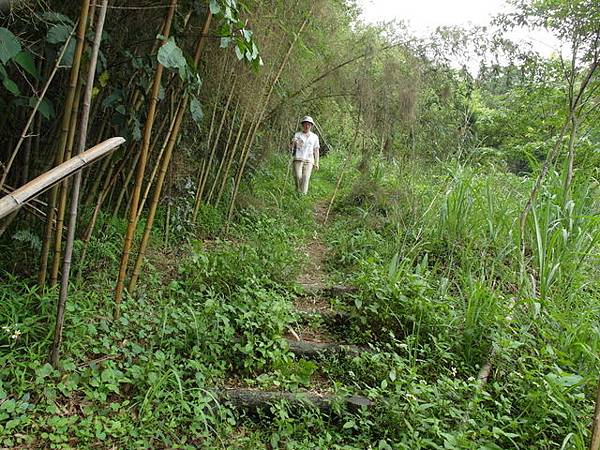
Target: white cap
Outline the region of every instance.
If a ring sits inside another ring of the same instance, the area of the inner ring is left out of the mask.
[[[301,123],[307,122],[312,124],[313,126],[314,124],[314,122],[311,116],[305,116],[301,119]]]

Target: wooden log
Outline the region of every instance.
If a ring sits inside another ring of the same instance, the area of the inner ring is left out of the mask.
[[[326,356],[336,355],[347,356],[359,356],[361,353],[370,352],[370,348],[353,345],[348,345],[333,343],[322,343],[307,341],[303,341],[287,340],[290,351],[299,357],[307,359],[317,359]]]
[[[368,407],[373,406],[373,402],[365,397],[357,395],[351,395],[342,397],[331,394],[320,394],[308,392],[301,392],[295,393],[279,391],[264,391],[239,388],[233,389],[225,389],[217,393],[219,398],[237,408],[252,410],[268,409],[270,405],[276,402],[285,401],[295,405],[306,405],[314,407],[326,414],[330,414],[333,410],[332,405],[337,402],[344,404],[350,411],[355,412],[364,407]]]
[[[94,162],[107,155],[126,141],[121,137],[116,137],[107,140],[76,156],[48,171],[11,193],[0,199],[0,219],[17,210],[51,187],[82,169],[90,165]]]

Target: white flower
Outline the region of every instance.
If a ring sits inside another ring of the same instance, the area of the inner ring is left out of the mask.
[[[14,334],[11,337],[12,339],[17,340],[20,336],[23,333],[19,330],[15,330]]]

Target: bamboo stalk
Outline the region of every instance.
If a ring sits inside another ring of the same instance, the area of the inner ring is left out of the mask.
[[[229,174],[231,166],[233,162],[242,133],[246,122],[247,116],[247,111],[244,111],[241,122],[235,141],[228,157],[227,163],[221,179],[221,182],[215,203],[215,206],[218,206],[222,197],[227,181]]]
[[[113,215],[117,216],[120,210],[121,205],[132,177],[135,173],[140,156],[140,152],[136,152],[133,158],[131,158],[131,165],[126,174],[123,183],[121,190],[120,190],[114,210]]]
[[[203,158],[201,169],[199,173],[195,197],[194,207],[192,217],[192,221],[195,222],[200,205],[201,201],[201,193],[204,179],[205,175],[208,170],[206,163],[206,158]],[[220,77],[218,85],[216,97],[212,115],[207,142],[207,149],[209,149],[212,141],[212,137],[216,115],[217,110],[220,96],[222,77]]]
[[[67,180],[60,185],[58,209],[57,210],[57,226],[54,239],[54,249],[53,262],[50,277],[50,287],[55,286],[58,280],[58,275],[60,267],[62,246],[62,234],[64,219],[67,207],[69,187],[69,181]],[[67,143],[63,159],[67,160],[71,158],[75,137],[76,126],[79,113],[79,106],[82,87],[82,83],[79,81],[76,91],[67,140]]]
[[[169,142],[175,126],[176,122],[177,112],[172,118],[170,123],[169,128],[165,137],[164,142],[159,153],[157,157],[156,163],[154,167],[150,177],[147,183],[137,214],[137,220],[139,221],[141,215],[146,201],[155,178],[161,164],[162,159]],[[176,111],[178,112],[181,104],[179,104]],[[162,123],[165,124],[166,120]]]
[[[204,189],[208,179],[216,151],[222,131],[223,127],[235,90],[237,79],[234,79],[230,91],[230,93],[227,99],[226,104],[223,110],[217,133],[213,142],[212,147],[207,165],[203,179],[200,189],[199,198],[201,203],[204,192]]]
[[[101,207],[109,191],[110,184],[116,179],[112,176],[115,171],[115,167],[113,165],[109,170],[107,175],[105,178],[105,182],[96,203],[92,216],[84,233],[79,268],[77,275],[77,281],[79,282],[82,276],[84,264],[87,256],[87,251]],[[105,159],[110,161],[110,158]]]
[[[54,368],[58,368],[62,338],[62,332],[64,324],[64,315],[67,297],[76,226],[80,189],[82,178],[82,172],[81,170],[76,173],[73,185],[67,240],[66,241],[61,283],[57,310],[55,331],[51,354],[51,362]],[[76,151],[77,156],[84,151],[86,143],[91,101],[97,62],[106,12],[108,5],[108,0],[103,0],[99,15],[95,33],[94,41],[84,97],[78,147]]]
[[[234,111],[234,112],[228,135],[221,159],[216,173],[207,198],[206,203],[210,205],[212,198],[226,159],[235,127],[235,122],[238,114],[239,106],[239,98]]]
[[[70,75],[61,124],[61,131],[56,152],[55,167],[63,162],[63,154],[67,141],[67,137],[75,96],[84,44],[85,34],[87,25],[90,0],[82,0],[82,4],[80,14],[77,32],[77,39]],[[49,252],[51,242],[52,228],[51,224],[53,220],[58,192],[55,186],[50,193],[46,227],[45,226],[38,276],[38,285],[43,288],[45,284]],[[65,49],[67,48],[69,39],[65,44]]]
[[[142,266],[145,253],[151,233],[154,219],[158,206],[166,174],[168,169],[179,132],[184,114],[187,108],[188,97],[186,96],[178,109],[174,127],[169,139],[164,156],[160,165],[160,170],[153,196],[148,213],[144,231],[135,264],[128,288],[131,293],[135,290]]]
[[[114,319],[120,318],[120,305],[122,300],[129,258],[134,235],[137,224],[137,215],[139,199],[141,191],[152,131],[162,76],[164,67],[159,63],[157,64],[144,132],[144,136],[138,166],[130,210],[129,215],[129,221],[124,243],[123,253],[122,255],[117,283],[115,290],[115,298]],[[177,2],[177,0],[171,0],[165,23],[164,32],[165,39],[163,45],[167,42],[170,32],[172,22]]]
[[[165,179],[179,134],[184,115],[187,110],[189,99],[189,95],[186,94],[178,106],[175,116],[175,121],[170,132],[167,146],[164,155],[160,164],[160,170],[152,200],[149,210],[144,231],[129,286],[131,293],[135,290],[141,272],[143,261],[151,233],[155,216],[162,191]],[[202,43],[205,38],[203,33],[198,40],[197,50],[195,53],[194,65],[198,65],[201,55]],[[211,14],[209,13],[205,23],[204,30],[210,25]]]

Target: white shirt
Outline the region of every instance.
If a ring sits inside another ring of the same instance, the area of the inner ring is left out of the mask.
[[[296,150],[294,156],[294,160],[304,161],[309,163],[314,164],[314,151],[320,148],[320,145],[318,136],[310,131],[306,134],[303,132],[296,132],[292,141],[296,143]]]

